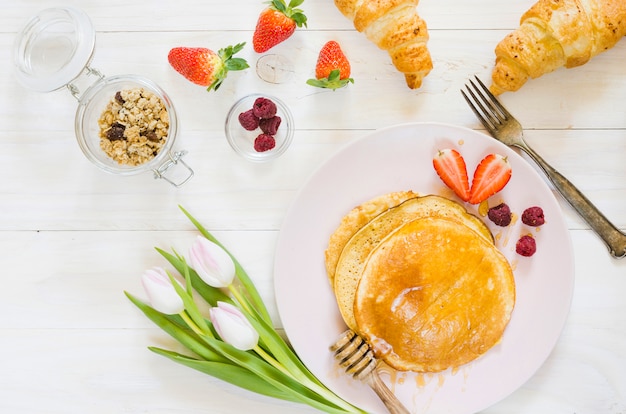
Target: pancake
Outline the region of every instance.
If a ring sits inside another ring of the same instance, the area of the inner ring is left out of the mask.
[[[507,260],[492,243],[463,224],[446,218],[430,217],[412,221],[403,225],[378,244],[369,257],[363,270],[355,297],[354,314],[359,333],[372,345],[376,355],[392,367],[400,371],[436,372],[466,364],[482,355],[499,342],[513,310],[515,301],[515,287],[512,270]]]
[[[420,218],[433,216],[450,218],[464,224],[474,230],[488,241],[493,243],[493,237],[487,226],[477,217],[468,213],[462,205],[442,197],[431,195],[411,198],[380,214],[361,227],[346,243],[336,264],[333,288],[343,319],[350,328],[355,329],[356,325],[353,311],[355,294],[366,259],[379,242],[400,226],[410,221]]]
[[[332,287],[333,285],[335,270],[339,257],[347,241],[362,227],[372,219],[390,208],[395,206],[406,200],[417,196],[417,194],[411,191],[403,191],[399,192],[394,192],[382,195],[365,202],[354,208],[345,216],[344,216],[335,232],[331,235],[327,249],[325,252],[325,262],[327,274]]]

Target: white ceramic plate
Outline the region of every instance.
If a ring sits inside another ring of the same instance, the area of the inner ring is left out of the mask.
[[[470,179],[476,166],[486,154],[493,152],[507,156],[514,172],[506,188],[490,199],[490,207],[504,200],[518,218],[507,228],[498,227],[487,221],[496,239],[496,244],[512,264],[516,281],[517,295],[514,313],[500,343],[477,360],[457,369],[431,374],[382,372],[383,378],[404,404],[414,413],[475,413],[501,400],[525,383],[547,359],[560,335],[569,311],[573,289],[574,270],[571,243],[559,206],[549,188],[533,167],[515,152],[492,138],[473,130],[444,124],[416,123],[399,125],[376,131],[347,145],[315,172],[298,194],[286,216],[278,241],[275,262],[275,287],[278,309],[286,333],[299,356],[314,374],[339,395],[368,412],[385,413],[385,408],[369,388],[342,373],[328,349],[346,328],[340,315],[324,269],[324,253],[329,237],[345,214],[354,207],[376,196],[392,191],[411,190],[421,194],[435,194],[454,197],[433,171],[432,158],[438,149],[453,147],[458,149],[465,158]],[[547,222],[537,229],[525,226],[519,218],[524,209],[535,205],[542,206]],[[515,244],[520,235],[529,232],[536,238],[538,249],[534,256],[525,258],[515,254]],[[467,205],[468,211],[476,213],[477,206]]]

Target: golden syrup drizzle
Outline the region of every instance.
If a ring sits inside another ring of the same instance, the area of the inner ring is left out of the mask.
[[[416,373],[416,379],[415,377],[416,384],[418,388],[422,388],[426,386],[426,382],[425,375],[424,373]]]
[[[484,200],[479,204],[478,209],[478,214],[482,217],[486,217],[488,214],[489,209],[489,205],[487,200]]]
[[[445,375],[443,373],[439,373],[438,378],[438,388],[442,388],[445,382]]]

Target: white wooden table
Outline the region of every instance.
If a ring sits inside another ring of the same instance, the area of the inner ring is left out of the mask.
[[[0,290],[0,413],[313,413],[313,409],[260,397],[175,364],[145,350],[148,345],[173,346],[172,341],[150,323],[123,296],[124,289],[141,295],[140,273],[162,261],[152,246],[186,248],[196,233],[176,205],[183,205],[235,253],[253,278],[280,326],[273,294],[273,251],[284,214],[305,179],[341,146],[378,128],[411,121],[434,121],[481,129],[458,91],[471,75],[489,79],[495,44],[513,28],[533,0],[468,2],[459,0],[423,1],[418,10],[428,23],[435,67],[420,90],[410,91],[383,52],[375,48],[326,0],[306,0],[302,6],[309,18],[309,26],[269,52],[287,56],[295,65],[295,75],[287,84],[268,84],[257,77],[254,67],[259,56],[252,51],[251,38],[262,1],[181,0],[177,1],[65,1],[86,11],[97,30],[97,47],[92,65],[108,75],[135,73],[154,80],[171,95],[182,123],[177,146],[189,151],[185,159],[195,172],[193,179],[179,190],[146,174],[127,178],[109,175],[95,168],[81,153],[72,128],[77,103],[66,89],[44,94],[24,89],[16,81],[12,66],[12,47],[16,33],[29,16],[53,4],[42,0],[4,2],[0,16],[0,161],[0,244],[2,272]],[[626,414],[626,262],[610,258],[603,243],[557,194],[570,232],[575,256],[575,290],[571,312],[562,336],[548,360],[523,387],[485,413]],[[583,67],[559,71],[528,83],[521,91],[503,95],[502,100],[524,125],[528,142],[587,195],[623,231],[626,227],[626,40]],[[291,108],[296,123],[295,140],[286,154],[271,164],[252,164],[238,157],[227,144],[223,131],[226,112],[237,97],[251,92],[271,93],[283,99]],[[183,80],[167,63],[167,52],[174,46],[205,46],[215,49],[242,41],[250,42],[242,54],[253,68],[231,75],[216,94]],[[336,92],[315,90],[304,83],[312,74],[319,46],[331,38],[339,41],[352,62],[355,84]]]

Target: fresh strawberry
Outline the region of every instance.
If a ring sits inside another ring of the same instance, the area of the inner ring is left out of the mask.
[[[171,49],[168,55],[168,60],[172,67],[190,81],[201,86],[207,86],[209,91],[218,89],[229,71],[243,70],[249,67],[245,59],[232,57],[244,48],[245,42],[239,44],[221,49],[216,53],[210,49],[202,48],[178,47]]]
[[[498,154],[489,154],[480,162],[474,173],[469,200],[470,204],[478,204],[490,197],[504,188],[510,179],[512,174],[512,169],[507,158]]]
[[[468,176],[464,159],[460,153],[454,149],[444,149],[439,151],[433,159],[433,165],[435,170],[443,182],[454,191],[456,195],[464,201],[468,201],[470,197],[470,189]]]
[[[289,38],[295,31],[297,27],[307,26],[307,19],[302,10],[296,7],[302,4],[304,0],[291,0],[287,6],[284,0],[273,0],[266,2],[270,5],[260,13],[253,37],[253,48],[258,53],[262,53],[266,51]]]
[[[335,41],[329,41],[320,50],[316,66],[316,79],[308,79],[307,84],[317,87],[335,89],[346,86],[349,83],[354,83],[354,79],[350,78],[351,70],[350,63],[341,49],[339,44]]]

